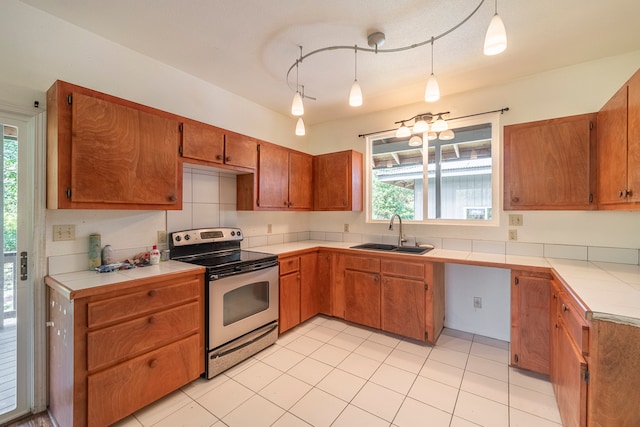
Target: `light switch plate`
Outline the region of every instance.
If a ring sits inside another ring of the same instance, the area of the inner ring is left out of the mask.
[[[53,241],[70,241],[75,240],[75,225],[53,225]]]

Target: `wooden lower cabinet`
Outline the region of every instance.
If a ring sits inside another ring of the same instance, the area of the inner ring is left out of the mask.
[[[379,329],[381,325],[381,295],[380,274],[375,272],[359,271],[346,269],[344,273],[345,277],[345,320]]]
[[[549,375],[550,347],[550,286],[551,274],[544,272],[513,270],[511,274],[511,365],[517,367],[546,375]]]
[[[199,377],[204,371],[204,276],[202,269],[162,275],[83,290],[76,295],[50,277],[44,279],[49,288],[49,355],[50,413],[60,427],[110,425]]]
[[[394,333],[419,340],[424,340],[425,336],[425,286],[424,281],[404,278],[383,276],[382,281],[382,311],[381,318],[382,322],[381,329],[385,331]]]

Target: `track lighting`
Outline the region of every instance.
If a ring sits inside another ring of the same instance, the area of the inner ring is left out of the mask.
[[[385,34],[379,31],[374,31],[367,36],[367,43],[370,48],[346,45],[340,45],[328,46],[314,50],[304,55],[300,45],[300,55],[287,71],[286,78],[287,85],[295,92],[292,104],[291,113],[295,116],[302,116],[304,112],[303,99],[316,99],[305,94],[304,87],[299,85],[298,78],[299,67],[304,59],[317,54],[337,50],[354,49],[354,79],[349,96],[349,106],[362,106],[362,92],[357,79],[357,55],[359,51],[376,54],[381,53],[396,53],[414,49],[431,43],[431,73],[427,79],[424,96],[425,102],[434,102],[440,99],[440,89],[434,73],[434,42],[450,34],[462,26],[475,15],[486,0],[478,0],[478,4],[469,14],[453,26],[439,34],[432,36],[426,40],[401,47],[386,49],[379,48],[385,44]],[[495,0],[495,13],[490,23],[485,36],[484,51],[485,55],[494,55],[506,50],[507,42],[505,27],[497,11],[497,0]],[[290,81],[290,75],[295,66],[296,72],[296,84],[294,89]],[[443,132],[438,130],[432,129],[433,132]],[[423,31],[421,26],[417,31]],[[407,128],[410,136],[411,131]],[[430,139],[430,132],[427,130]]]

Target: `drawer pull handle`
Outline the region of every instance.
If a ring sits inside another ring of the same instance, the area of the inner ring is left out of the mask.
[[[154,324],[156,321],[154,316],[150,316],[148,319],[148,323],[150,324]]]
[[[158,293],[157,290],[151,290],[148,292],[148,296],[151,297],[155,297],[157,294]]]
[[[155,368],[158,364],[158,363],[157,359],[151,359],[148,364],[149,367],[151,368]]]

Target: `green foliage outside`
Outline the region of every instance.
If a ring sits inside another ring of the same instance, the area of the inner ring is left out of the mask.
[[[393,214],[398,213],[403,220],[414,220],[414,194],[413,190],[381,182],[377,178],[374,171],[373,175],[372,202],[372,219],[377,220],[383,220],[390,219]]]
[[[4,193],[3,231],[4,241],[4,252],[11,252],[17,250],[17,187],[18,183],[17,178],[18,142],[14,139],[4,138],[4,145],[3,171]]]

